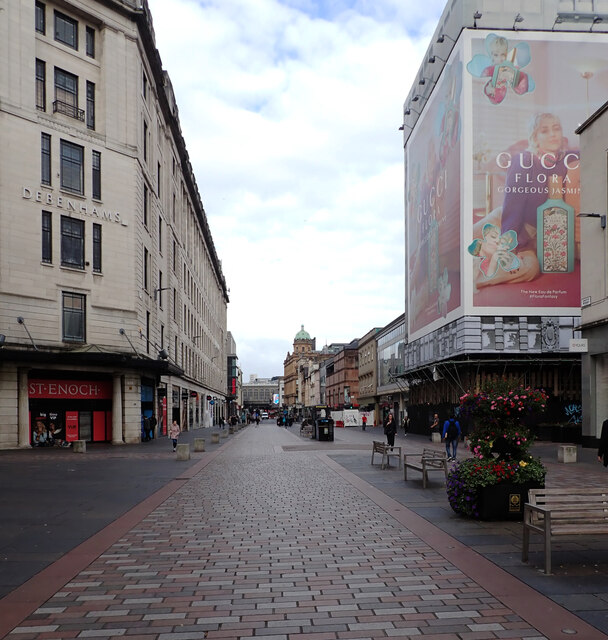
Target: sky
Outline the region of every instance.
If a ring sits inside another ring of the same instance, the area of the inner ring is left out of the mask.
[[[302,324],[316,342],[317,349],[328,343],[347,343],[391,322],[405,310],[403,137],[400,131],[403,105],[445,4],[443,0],[156,0],[149,0],[158,50],[165,70],[169,73],[179,109],[180,124],[229,291],[228,328],[235,340],[244,382],[254,373],[261,377],[283,376],[283,363]]]

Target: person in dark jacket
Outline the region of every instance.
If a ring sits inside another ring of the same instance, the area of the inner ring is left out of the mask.
[[[387,438],[387,442],[389,446],[393,447],[394,445],[395,437],[397,429],[396,422],[394,418],[392,413],[389,413],[385,419],[384,424],[384,432]]]
[[[598,461],[603,463],[604,467],[608,467],[608,419],[603,422],[598,451]]]

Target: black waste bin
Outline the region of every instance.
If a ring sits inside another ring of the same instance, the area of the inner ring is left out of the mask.
[[[319,418],[316,422],[316,438],[320,441],[334,441],[334,420],[331,418]]]

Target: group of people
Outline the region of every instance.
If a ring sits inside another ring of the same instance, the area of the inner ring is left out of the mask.
[[[441,438],[445,443],[446,452],[448,461],[455,461],[456,457],[458,445],[462,432],[460,424],[456,417],[449,417],[444,423],[441,432]],[[387,443],[390,447],[394,447],[396,432],[397,434],[397,423],[392,412],[389,412],[383,421],[384,433],[387,439]],[[430,425],[431,439],[433,431],[439,433],[441,428],[439,416],[436,412]],[[409,424],[409,419],[406,415],[403,422],[404,434],[407,435]]]

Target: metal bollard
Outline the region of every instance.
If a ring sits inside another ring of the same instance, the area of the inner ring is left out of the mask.
[[[194,451],[197,452],[204,452],[205,450],[205,439],[201,438],[195,438],[194,441]]]
[[[178,443],[176,453],[176,459],[181,461],[190,460],[190,447],[188,443]]]

